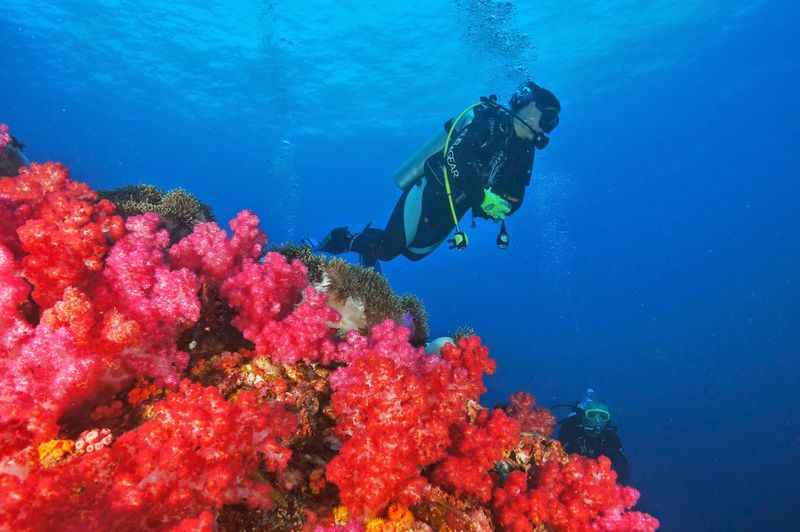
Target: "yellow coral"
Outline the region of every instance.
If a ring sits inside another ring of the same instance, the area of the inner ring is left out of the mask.
[[[377,518],[373,518],[368,521],[366,527],[366,532],[385,532],[385,527],[386,523],[383,519]]]
[[[308,382],[313,376],[313,372],[309,367],[302,364],[286,364],[282,367],[287,378],[294,382],[299,383]]]
[[[156,415],[156,411],[153,405],[144,405],[146,406],[142,409],[141,416],[143,420],[148,420],[152,418]]]
[[[280,367],[276,366],[268,357],[262,356],[258,356],[253,359],[253,365],[262,371],[267,375],[272,377],[276,377],[281,375]]]
[[[414,514],[405,506],[398,503],[394,503],[388,507],[387,515],[390,521],[402,525],[411,526],[414,522]]]
[[[366,529],[367,532],[412,532],[414,528],[413,516],[411,523],[407,523],[399,521],[388,521],[384,519],[376,518],[372,519],[367,522]]]
[[[73,453],[74,449],[74,442],[71,440],[50,440],[39,445],[38,452],[40,464],[44,467],[52,467]]]
[[[257,367],[252,364],[246,364],[241,367],[240,380],[241,384],[250,387],[259,388],[263,386],[266,382],[262,371]]]
[[[348,523],[349,519],[349,512],[346,506],[341,505],[337,506],[333,510],[333,515],[334,521],[336,525],[344,525]]]

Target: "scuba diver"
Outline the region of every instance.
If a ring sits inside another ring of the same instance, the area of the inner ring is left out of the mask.
[[[368,227],[353,235],[347,227],[334,228],[315,249],[333,254],[353,251],[359,253],[363,267],[378,267],[378,261],[389,261],[401,254],[414,262],[424,258],[437,248],[455,228],[455,233],[449,241],[451,249],[466,249],[469,239],[458,223],[468,210],[472,209],[473,221],[477,217],[503,223],[496,243],[502,250],[508,246],[509,238],[504,219],[516,212],[522,204],[526,188],[530,183],[535,150],[545,148],[549,141],[548,135],[558,126],[561,107],[560,102],[552,92],[528,80],[510,98],[508,107],[498,104],[496,96],[483,97],[444,125],[444,130],[407,161],[394,176],[396,183],[403,191],[384,230]]]
[[[627,485],[629,481],[629,465],[626,457],[623,452],[622,444],[615,425],[611,421],[611,414],[608,406],[594,399],[594,390],[588,388],[585,398],[579,403],[572,405],[557,405],[573,407],[573,412],[563,420],[559,421],[559,428],[558,439],[567,453],[576,453],[593,459],[603,454],[610,459],[614,470],[616,471],[619,483]]]
[[[24,146],[19,140],[12,135],[8,134],[9,140],[6,145],[0,148],[0,177],[12,177],[18,175],[19,170],[22,166],[26,166],[30,163],[22,151]]]

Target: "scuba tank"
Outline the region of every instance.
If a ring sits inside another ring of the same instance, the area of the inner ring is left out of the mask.
[[[423,176],[425,164],[428,158],[438,152],[442,152],[450,127],[450,121],[447,122],[443,130],[431,139],[412,155],[397,171],[394,175],[394,180],[397,185],[402,191],[406,191],[410,188]],[[474,119],[474,112],[470,111],[461,119],[454,129],[454,133],[458,133]]]
[[[480,103],[471,105],[456,119],[457,123],[453,126],[452,119],[445,123],[444,130],[438,133],[405,161],[393,176],[396,184],[404,192],[411,188],[424,174],[426,160],[437,152],[442,152],[448,137],[453,138],[475,119],[474,109],[481,104],[501,110],[517,120],[531,131],[535,137],[534,144],[537,149],[544,149],[549,141],[548,137],[528,124],[513,111],[497,103],[497,98],[494,94],[488,97],[480,97]]]

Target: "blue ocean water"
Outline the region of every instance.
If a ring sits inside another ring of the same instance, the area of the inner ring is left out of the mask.
[[[388,0],[203,1],[127,0],[5,0],[0,6],[0,117],[26,145],[31,159],[64,161],[75,177],[101,189],[135,183],[185,187],[213,206],[222,222],[244,207],[256,211],[274,242],[321,235],[334,225],[384,224],[399,194],[390,176],[410,152],[478,96],[495,92],[504,99],[527,74],[558,94],[565,108],[551,144],[538,158],[524,208],[509,221],[511,248],[500,252],[494,244],[497,227],[486,221],[470,232],[473,244],[463,254],[443,249],[417,264],[401,258],[383,267],[396,291],[416,293],[425,301],[436,336],[463,324],[476,328],[499,362],[485,401],[491,405],[519,389],[533,392],[544,405],[575,401],[589,385],[612,406],[632,467],[632,483],[643,491],[640,507],[661,519],[664,530],[792,530],[800,465],[800,410],[796,402],[800,373],[800,253],[798,191],[800,105],[796,96],[800,71],[793,23],[800,13],[794,3],[764,0],[594,1]]]

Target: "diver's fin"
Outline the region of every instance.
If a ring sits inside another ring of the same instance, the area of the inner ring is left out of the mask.
[[[369,243],[366,247],[367,251],[363,251],[363,246],[361,251],[355,251],[359,256],[360,265],[365,268],[373,268],[379,273],[381,273],[380,264],[376,255],[376,242],[370,242],[374,240],[374,235],[369,234],[368,232],[372,225],[372,221],[366,224],[366,225],[362,231],[353,236],[349,246],[349,250],[353,251],[353,243],[360,237],[366,237]]]
[[[380,263],[377,258],[377,257],[361,253],[358,253],[359,257],[360,265],[365,268],[372,268],[376,270],[376,272],[381,273]]]
[[[346,226],[342,226],[331,230],[316,247],[316,251],[320,251],[335,254],[340,254],[349,251],[355,237],[351,234]]]
[[[360,237],[365,234],[367,230],[371,227],[373,221],[369,221],[366,225],[363,230],[351,236],[348,247],[348,251],[353,251],[352,246],[353,248],[353,243]]]

